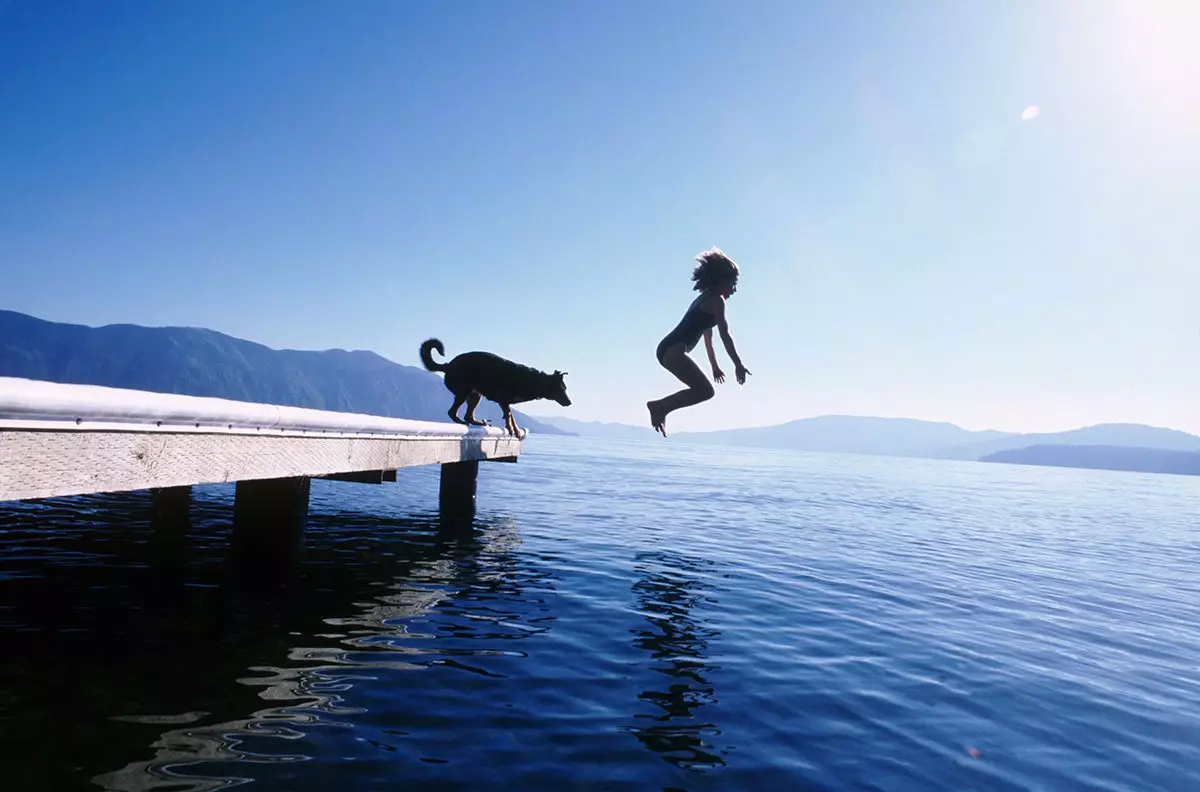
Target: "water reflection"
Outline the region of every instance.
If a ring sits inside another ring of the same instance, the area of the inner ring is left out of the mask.
[[[662,551],[639,553],[636,557],[636,568],[639,578],[633,587],[639,611],[647,616],[645,625],[632,631],[635,636],[634,645],[647,651],[651,658],[650,669],[663,677],[661,686],[641,692],[638,699],[653,705],[656,711],[635,716],[644,723],[631,731],[649,749],[671,764],[691,770],[702,770],[723,766],[725,750],[715,747],[710,741],[721,732],[714,724],[705,720],[700,711],[707,704],[716,703],[717,697],[709,675],[717,668],[708,659],[709,643],[720,634],[694,614],[706,599],[706,587],[702,579],[711,562]]]
[[[306,735],[300,727],[347,725],[338,717],[358,713],[358,709],[343,706],[341,693],[347,690],[355,676],[337,672],[334,668],[318,666],[304,669],[255,669],[271,673],[267,677],[237,679],[240,684],[264,688],[258,693],[261,699],[289,703],[260,710],[245,718],[167,731],[150,745],[155,752],[150,759],[130,763],[119,770],[94,776],[92,782],[104,789],[125,792],[147,792],[151,790],[170,790],[174,792],[206,792],[248,782],[253,779],[238,772],[238,764],[280,764],[302,762],[311,758],[300,752],[284,752],[282,740],[298,741]],[[119,719],[146,722],[147,717],[127,717]],[[276,738],[268,744],[258,744],[266,738]]]
[[[346,728],[362,710],[346,700],[357,685],[382,673],[411,673],[442,664],[494,675],[487,657],[519,655],[511,642],[551,629],[553,578],[520,554],[521,534],[512,519],[479,519],[470,527],[441,522],[436,514],[384,517],[347,510],[310,515],[305,548],[285,575],[262,578],[233,562],[229,546],[230,498],[199,498],[189,511],[186,536],[152,529],[148,493],[0,506],[0,625],[5,637],[0,667],[0,775],[20,789],[207,790],[224,788],[301,764],[314,753],[308,730]]]

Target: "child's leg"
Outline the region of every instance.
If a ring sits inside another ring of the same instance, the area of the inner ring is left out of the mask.
[[[681,345],[664,354],[660,363],[669,371],[684,383],[688,388],[647,404],[651,414],[651,424],[665,435],[665,419],[670,412],[711,399],[715,393],[713,386],[698,365],[685,353]]]
[[[664,417],[672,411],[697,404],[710,399],[715,395],[714,387],[697,364],[685,354],[665,357],[663,365],[689,387],[659,400]]]

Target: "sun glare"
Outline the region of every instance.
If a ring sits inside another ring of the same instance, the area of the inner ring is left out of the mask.
[[[1127,70],[1135,100],[1148,103],[1147,109],[1159,116],[1159,120],[1173,127],[1191,129],[1200,128],[1200,79],[1200,50],[1195,43],[1200,33],[1200,3],[1195,0],[1148,0],[1144,2],[1121,3],[1115,36],[1115,53]]]
[[[1028,105],[1021,114],[1021,119],[1024,121],[1029,121],[1038,117],[1040,110],[1037,105]]]

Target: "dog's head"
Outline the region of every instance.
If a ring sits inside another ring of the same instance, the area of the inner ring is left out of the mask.
[[[547,390],[543,397],[554,401],[563,406],[571,406],[571,401],[567,394],[564,378],[567,373],[556,370],[553,374],[546,375]]]

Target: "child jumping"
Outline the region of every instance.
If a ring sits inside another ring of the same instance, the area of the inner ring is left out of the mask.
[[[714,248],[697,255],[698,265],[692,273],[693,289],[700,292],[675,328],[661,340],[656,353],[659,363],[688,387],[661,399],[647,402],[652,428],[666,436],[666,417],[675,410],[700,403],[714,397],[715,390],[700,368],[688,355],[703,336],[712,370],[713,382],[724,382],[724,375],[717,363],[712,340],[713,326],[717,327],[727,353],[734,363],[737,383],[742,384],[750,373],[744,366],[735,348],[725,316],[725,301],[737,291],[738,266],[719,249]]]

